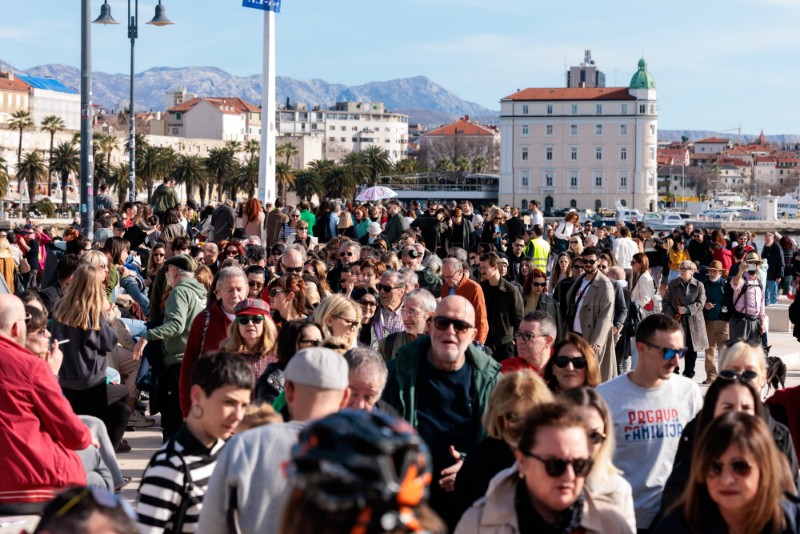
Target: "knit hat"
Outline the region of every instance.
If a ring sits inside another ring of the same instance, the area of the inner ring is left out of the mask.
[[[184,271],[193,273],[197,269],[197,264],[195,260],[190,256],[186,254],[180,254],[175,256],[174,256],[165,262],[165,266],[174,266],[178,269]]]
[[[300,385],[310,386],[318,389],[337,390],[345,390],[349,384],[349,369],[346,360],[341,356],[332,350],[319,347],[314,347],[298,351],[289,361],[285,369],[285,380]]]

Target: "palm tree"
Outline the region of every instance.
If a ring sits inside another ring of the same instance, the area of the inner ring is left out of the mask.
[[[49,197],[52,193],[52,188],[53,158],[54,138],[56,133],[65,129],[65,124],[62,118],[56,115],[50,115],[43,118],[41,124],[40,131],[50,131],[50,158],[48,172],[47,194]]]
[[[67,186],[70,174],[78,174],[80,171],[80,154],[79,150],[74,144],[67,142],[61,142],[54,150],[51,157],[51,169],[60,176],[62,193],[62,210],[66,212],[67,206]]]
[[[255,139],[251,139],[246,141],[244,145],[244,150],[248,155],[250,160],[254,159],[260,152],[260,142]]]
[[[284,157],[286,160],[286,164],[288,165],[291,158],[299,154],[299,150],[294,144],[290,142],[286,142],[276,147],[276,157]]]
[[[8,192],[10,177],[8,172],[8,168],[6,160],[0,156],[0,196],[5,197]]]
[[[322,195],[324,190],[320,177],[316,172],[309,170],[297,172],[293,184],[289,186],[289,190],[296,192],[299,197],[304,200],[310,200],[315,194]]]
[[[147,192],[148,203],[150,202],[155,184],[157,181],[170,174],[174,166],[174,153],[171,149],[153,146],[148,146],[142,153],[141,159],[136,158],[137,169],[137,175],[140,175],[145,185]]]
[[[484,172],[488,165],[488,160],[482,156],[478,156],[473,159],[471,163],[472,168],[472,172],[479,173]]]
[[[28,111],[18,110],[13,112],[9,121],[9,129],[15,129],[19,130],[19,135],[18,156],[17,167],[19,168],[22,162],[22,148],[23,134],[24,130],[29,129],[35,126]]]
[[[231,189],[231,197],[235,199],[238,190],[245,190],[249,198],[253,198],[258,185],[258,176],[260,157],[251,157],[244,163],[240,165],[237,179],[232,182],[236,185]]]
[[[339,198],[351,198],[354,194],[357,185],[354,179],[345,168],[337,165],[330,169],[323,178],[323,183],[325,191],[328,196]]]
[[[275,170],[276,174],[276,183],[278,191],[278,197],[285,198],[285,194],[287,190],[294,182],[296,176],[295,172],[288,163],[281,162],[276,164]]]
[[[327,173],[336,166],[335,162],[331,160],[323,159],[321,160],[314,160],[309,163],[309,169],[313,172],[317,174],[323,180]]]
[[[232,176],[236,169],[235,154],[229,147],[223,148],[214,148],[210,150],[205,162],[206,167],[209,173],[216,178],[217,190],[217,200],[221,203],[223,194],[224,181]]]
[[[21,192],[21,181],[27,179],[28,183],[29,202],[33,204],[36,191],[36,183],[47,176],[47,169],[43,160],[35,150],[26,154],[23,158],[18,168],[17,177],[19,184],[19,189]]]
[[[371,184],[374,188],[378,183],[378,175],[388,173],[391,169],[391,160],[388,152],[384,149],[376,145],[369,145],[365,151],[368,166],[370,170]]]
[[[237,140],[227,140],[224,147],[232,151],[234,155],[242,151],[242,142]]]
[[[455,168],[453,161],[447,158],[439,159],[435,164],[435,170],[440,172],[444,172],[453,171]]]
[[[343,165],[348,171],[357,184],[363,183],[370,175],[370,171],[368,159],[366,152],[350,152],[343,160]]]
[[[141,162],[142,156],[145,150],[151,146],[142,132],[136,132],[135,135],[135,153],[136,166],[137,172]],[[130,152],[130,140],[128,136],[124,144],[124,153],[129,154]]]
[[[177,182],[185,184],[186,189],[187,199],[192,199],[194,186],[197,185],[201,191],[207,180],[207,172],[202,157],[195,155],[180,155],[178,161],[178,163],[172,175]]]
[[[470,170],[471,164],[470,160],[465,157],[461,157],[454,161],[455,170],[462,172],[467,172]]]
[[[129,192],[129,164],[126,162],[122,162],[109,170],[109,179],[108,184],[116,190],[118,197],[118,206],[122,206],[127,200]],[[144,188],[142,179],[137,174],[135,188],[137,192],[141,192]]]

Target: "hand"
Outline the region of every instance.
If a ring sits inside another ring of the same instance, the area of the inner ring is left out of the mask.
[[[593,351],[594,351],[596,355],[599,355],[600,351],[601,348],[599,344],[592,344],[591,347]]]
[[[137,361],[141,359],[143,352],[144,348],[148,342],[148,341],[143,338],[139,338],[134,348],[132,355],[133,359]]]
[[[458,472],[463,465],[463,461],[461,458],[461,454],[451,445],[449,448],[449,453],[454,460],[458,461],[451,466],[441,471],[440,474],[442,477],[439,481],[439,486],[447,492],[451,492],[454,490],[456,477]]]
[[[58,345],[57,340],[53,340],[51,349],[46,355],[45,360],[52,372],[56,375],[58,375],[61,366],[63,362],[63,354]]]
[[[715,304],[710,302],[707,302],[704,307],[706,310],[710,310],[714,308],[715,306]]]
[[[91,445],[99,449],[100,445],[98,440],[97,439],[93,437],[91,441]]]
[[[681,306],[679,307],[678,308],[679,314],[686,314],[688,308]]]

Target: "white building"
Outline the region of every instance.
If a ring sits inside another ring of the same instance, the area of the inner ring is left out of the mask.
[[[500,124],[501,142],[499,203],[527,207],[529,200],[538,199],[543,206],[596,209],[602,206],[612,207],[619,201],[628,207],[655,211],[657,204],[657,114],[655,82],[641,59],[628,87],[604,88],[529,88],[502,98]]]
[[[392,161],[406,158],[408,142],[408,115],[386,111],[383,103],[349,102],[341,102],[326,110],[316,107],[310,110],[306,104],[299,103],[293,106],[280,108],[277,112],[277,130],[279,136],[318,136],[323,138],[323,153],[327,159],[339,161],[351,152],[364,150],[371,145],[379,146],[387,151]]]
[[[64,122],[66,130],[80,131],[80,93],[66,86],[57,80],[51,78],[23,75],[16,76],[30,86],[30,113],[33,121],[39,127],[45,117],[53,115],[61,117]]]
[[[695,153],[716,154],[730,149],[733,147],[733,143],[729,139],[725,139],[716,137],[709,137],[694,142]]]
[[[246,141],[251,139],[260,140],[261,124],[261,108],[238,97],[210,97],[206,98],[194,98],[168,109],[164,119],[166,123],[163,131],[169,136],[208,139]]]

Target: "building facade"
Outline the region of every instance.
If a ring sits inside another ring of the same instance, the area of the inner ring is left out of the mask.
[[[32,119],[36,125],[40,126],[45,117],[54,115],[63,118],[65,129],[75,131],[80,130],[80,93],[71,89],[55,79],[35,76],[19,75],[19,78],[29,85],[31,94],[29,111]]]
[[[0,123],[7,124],[13,113],[20,110],[25,111],[29,111],[29,86],[11,71],[0,72]]]
[[[261,132],[261,108],[238,97],[210,97],[206,98],[194,98],[168,109],[163,119],[165,123],[163,130],[168,136],[209,139],[218,139],[226,141],[247,141],[252,139],[260,140]],[[157,130],[162,130],[161,125],[157,125]]]
[[[501,99],[500,203],[526,207],[530,200],[537,199],[545,207],[592,209],[615,206],[617,201],[631,208],[656,211],[657,205],[657,157],[658,121],[655,83],[642,58],[628,87],[606,88],[528,88]]]

